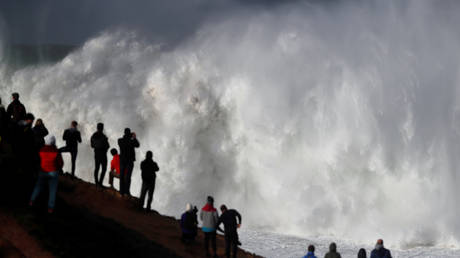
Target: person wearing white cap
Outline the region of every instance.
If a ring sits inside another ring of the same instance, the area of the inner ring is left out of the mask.
[[[192,205],[188,202],[186,206],[186,211],[182,214],[180,223],[182,231],[182,240],[184,243],[188,243],[193,242],[197,234],[197,227],[198,223],[197,218],[197,208],[192,208]]]
[[[56,140],[54,135],[48,135],[45,139],[45,146],[41,148],[39,153],[40,157],[40,170],[38,180],[32,194],[30,202],[30,206],[33,206],[34,201],[38,196],[45,184],[48,184],[49,190],[48,209],[48,213],[53,213],[54,209],[57,189],[58,181],[58,176],[59,172],[62,168],[64,163],[62,157],[57,148],[55,144]]]

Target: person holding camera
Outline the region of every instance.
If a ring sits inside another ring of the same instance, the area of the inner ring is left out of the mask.
[[[132,172],[134,167],[135,155],[135,148],[139,148],[140,144],[136,137],[136,134],[129,129],[131,128],[125,128],[123,138],[118,139],[118,143],[120,151],[120,194],[123,196],[127,195],[131,197],[130,189]]]

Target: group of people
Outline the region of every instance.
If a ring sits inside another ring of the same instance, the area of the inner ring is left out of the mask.
[[[224,233],[225,239],[225,251],[227,257],[237,257],[237,246],[241,244],[238,236],[237,229],[241,227],[242,218],[238,211],[232,209],[228,209],[225,204],[221,205],[220,208],[222,214],[219,217],[217,210],[214,206],[214,198],[208,195],[206,204],[202,208],[199,215],[202,222],[202,226],[201,230],[203,231],[205,239],[205,250],[207,256],[211,256],[209,249],[209,244],[211,244],[213,253],[213,257],[217,257],[216,248],[216,235],[217,231]],[[194,241],[198,231],[198,222],[197,217],[198,210],[195,206],[193,209],[191,204],[186,204],[186,211],[182,214],[180,223],[182,231],[182,240],[186,243],[190,243]],[[224,229],[223,231],[219,225],[224,224]]]
[[[12,151],[19,160],[20,171],[32,181],[32,189],[29,205],[33,206],[37,198],[46,185],[49,189],[48,204],[48,213],[54,213],[59,174],[63,173],[62,169],[64,164],[62,153],[70,153],[71,163],[71,175],[73,179],[75,176],[78,147],[82,140],[77,121],[72,121],[69,128],[65,129],[62,138],[65,142],[65,146],[60,148],[56,147],[56,137],[49,132],[42,119],[37,119],[33,127],[35,116],[31,113],[27,113],[24,105],[20,102],[18,93],[12,93],[12,101],[6,110],[2,105],[0,100],[0,146],[12,145]],[[97,188],[104,189],[103,183],[107,168],[107,153],[109,149],[113,158],[110,164],[109,183],[112,190],[114,178],[120,178],[119,192],[121,196],[130,197],[131,177],[136,159],[135,151],[140,145],[135,133],[128,128],[124,129],[124,135],[118,139],[119,152],[114,148],[110,149],[108,137],[104,133],[104,123],[97,123],[96,132],[90,137],[90,144],[94,151],[95,166],[94,173],[94,181]],[[240,245],[237,230],[241,224],[241,216],[235,209],[228,209],[225,204],[220,206],[221,213],[219,217],[213,197],[208,196],[207,201],[199,213],[205,238],[205,245],[206,255],[211,256],[209,249],[211,244],[212,255],[217,258],[216,247],[216,231],[223,232],[225,236],[226,250],[227,257],[237,257],[237,246]],[[151,210],[156,178],[156,174],[159,170],[159,166],[153,159],[153,151],[147,151],[145,159],[140,164],[142,180],[142,185],[139,202],[139,207],[143,209],[146,196],[148,196],[146,209]],[[192,243],[198,234],[198,209],[187,203],[186,211],[181,217],[182,240],[186,243]],[[224,231],[219,225],[224,224]],[[0,157],[0,166],[3,161]]]
[[[55,203],[58,181],[58,176],[62,171],[64,163],[61,153],[70,153],[71,159],[71,176],[75,178],[76,163],[78,152],[78,146],[82,141],[81,134],[78,129],[78,121],[72,121],[70,127],[64,131],[62,139],[67,143],[63,148],[56,148],[56,136],[50,135],[42,119],[36,119],[35,126],[31,127],[36,117],[31,113],[27,113],[24,105],[20,102],[18,93],[13,93],[11,102],[6,110],[2,105],[0,100],[0,145],[9,142],[15,155],[21,158],[20,166],[27,179],[35,179],[36,182],[32,192],[29,205],[33,206],[36,199],[46,183],[49,189],[48,212],[53,213]],[[209,249],[210,243],[213,257],[217,257],[216,248],[216,231],[224,232],[225,238],[225,251],[227,257],[237,257],[237,246],[240,245],[237,230],[241,225],[241,216],[236,210],[227,208],[224,204],[220,206],[221,215],[219,216],[212,196],[208,196],[206,204],[202,208],[199,214],[205,239],[205,249],[207,256],[211,256]],[[134,132],[126,128],[122,137],[118,139],[119,151],[113,147],[110,151],[113,157],[110,166],[109,183],[112,189],[114,178],[120,178],[119,191],[121,195],[127,197],[131,196],[130,190],[132,173],[136,159],[135,148],[139,148],[140,144]],[[104,133],[104,123],[98,123],[96,132],[90,137],[90,144],[94,151],[95,166],[94,174],[95,187],[104,188],[103,183],[107,167],[107,153],[110,148],[108,138]],[[150,211],[155,187],[156,174],[159,170],[158,164],[154,160],[152,151],[147,151],[145,159],[141,162],[140,166],[142,173],[142,184],[139,207],[143,208],[146,195],[148,195],[146,209]],[[198,233],[198,209],[190,204],[186,204],[186,211],[182,214],[180,222],[183,242],[187,244],[193,242]],[[383,246],[383,240],[379,238],[374,250],[370,253],[370,258],[391,258],[391,252]],[[325,258],[341,258],[335,243],[331,243]],[[304,258],[316,258],[314,245],[310,245]],[[365,249],[359,249],[358,258],[363,258],[367,257]],[[225,230],[219,228],[222,223]]]
[[[71,159],[71,176],[75,178],[76,163],[78,152],[78,146],[82,141],[81,134],[78,129],[78,121],[72,121],[70,127],[64,131],[62,139],[66,142],[65,147],[57,148],[55,135],[50,135],[42,119],[37,119],[34,126],[32,126],[35,119],[33,113],[27,113],[24,105],[20,102],[18,93],[13,93],[11,102],[6,109],[0,104],[0,144],[5,147],[7,142],[12,147],[12,151],[20,160],[19,164],[22,172],[27,177],[23,180],[35,181],[29,204],[32,206],[43,187],[47,184],[49,189],[48,212],[53,214],[58,182],[58,176],[62,171],[64,163],[61,153],[70,153]],[[135,133],[131,132],[130,128],[126,128],[123,135],[118,141],[120,153],[114,147],[110,151],[113,157],[110,165],[109,183],[113,189],[113,179],[118,177],[120,182],[119,189],[121,196],[130,197],[131,178],[135,160],[135,148],[139,148],[140,145]],[[95,186],[104,189],[103,183],[107,167],[107,153],[110,147],[107,137],[104,133],[104,124],[98,122],[96,132],[91,136],[90,141],[91,146],[94,150],[95,167],[94,172]],[[156,178],[156,174],[159,170],[158,164],[153,159],[152,151],[147,151],[145,160],[141,162],[142,180],[141,196],[139,206],[143,208],[146,195],[148,195],[147,210],[151,209]]]
[[[389,250],[384,247],[383,240],[379,239],[376,244],[374,250],[371,251],[370,258],[392,258],[391,253]],[[337,247],[335,243],[331,243],[329,247],[329,252],[325,254],[324,258],[341,258],[341,256],[339,252],[337,252]],[[308,247],[308,251],[304,258],[317,258],[317,256],[315,256],[315,249],[314,245],[309,245]],[[362,248],[358,251],[357,258],[367,258],[367,254],[365,249]]]

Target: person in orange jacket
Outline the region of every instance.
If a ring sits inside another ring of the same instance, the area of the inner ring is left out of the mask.
[[[45,138],[45,146],[41,148],[39,153],[40,157],[40,170],[38,180],[32,194],[30,202],[30,206],[32,206],[35,200],[41,191],[43,186],[48,183],[49,190],[48,209],[48,213],[53,213],[55,205],[56,194],[57,190],[58,182],[58,177],[59,171],[61,171],[64,163],[62,157],[57,148],[55,144],[55,137],[52,135],[50,135]]]

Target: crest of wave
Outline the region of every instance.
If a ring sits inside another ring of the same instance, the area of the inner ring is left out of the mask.
[[[227,21],[202,27],[195,37],[171,50],[139,40],[135,34],[126,32],[107,32],[90,40],[59,63],[26,68],[2,77],[1,96],[17,90],[29,109],[44,120],[51,132],[59,136],[73,119],[80,122],[84,140],[80,148],[77,174],[92,182],[92,152],[87,145],[97,122],[103,122],[113,147],[125,127],[129,127],[137,133],[142,144],[135,164],[133,193],[138,193],[140,186],[139,162],[147,151],[152,149],[161,169],[158,176],[154,207],[162,212],[178,216],[187,201],[200,206],[208,195],[214,195],[218,204],[225,203],[242,211],[247,226],[280,232],[312,236],[331,236],[360,242],[384,236],[388,243],[408,246],[455,244],[460,235],[457,168],[459,164],[459,50],[458,16],[453,15],[458,9],[424,1],[399,3],[370,1],[359,5],[345,4],[321,8],[313,6],[279,8],[275,11],[261,11],[252,16],[238,15]]]

